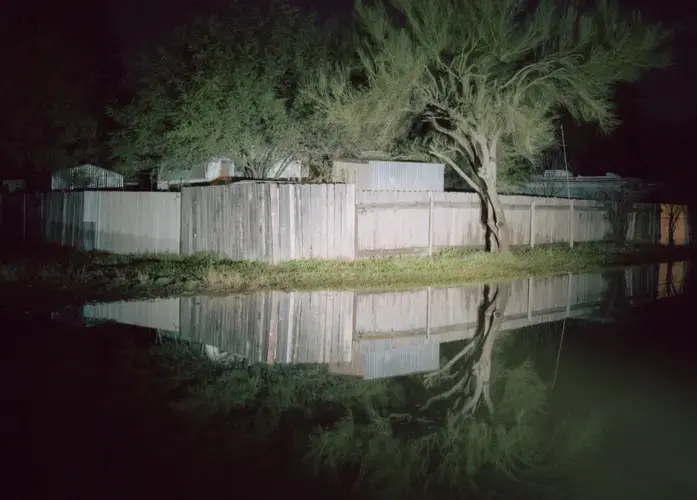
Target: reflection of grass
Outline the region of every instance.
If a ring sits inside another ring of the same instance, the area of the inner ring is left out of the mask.
[[[489,254],[482,252],[449,250],[434,258],[416,257],[369,259],[353,262],[321,261],[297,261],[274,265],[246,262],[232,262],[205,255],[184,258],[164,255],[121,256],[105,254],[84,254],[62,250],[56,254],[8,259],[0,267],[0,281],[78,287],[108,286],[112,288],[152,290],[242,290],[265,289],[358,288],[407,287],[417,285],[448,284],[509,279],[534,275],[585,271],[604,266],[627,264],[688,257],[685,250],[656,247],[634,247],[605,244],[579,245],[573,249],[553,246],[519,250],[510,254]]]

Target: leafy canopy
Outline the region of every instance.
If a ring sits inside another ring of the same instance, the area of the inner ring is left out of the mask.
[[[669,60],[663,47],[668,35],[658,26],[644,24],[638,14],[624,16],[607,0],[598,0],[596,10],[582,10],[572,3],[541,1],[530,11],[523,0],[433,0],[425,3],[417,0],[392,0],[388,4],[355,2],[358,64],[320,75],[313,95],[330,120],[354,141],[371,136],[385,149],[426,123],[427,138],[422,147],[451,166],[478,192],[494,187],[497,173],[505,175],[505,165],[520,159],[534,160],[540,152],[554,144],[554,121],[563,110],[579,122],[592,122],[608,132],[618,123],[614,110],[614,84],[637,80],[645,70],[667,66]],[[490,186],[482,186],[482,179],[492,181]]]
[[[321,129],[312,122],[312,117],[297,99],[299,85],[305,73],[324,50],[310,17],[280,2],[271,1],[251,9],[236,3],[228,16],[201,19],[178,30],[174,43],[158,48],[155,55],[143,57],[136,98],[123,109],[113,111],[123,130],[113,139],[114,150],[124,169],[151,169],[161,166],[175,170],[187,168],[213,158],[229,158],[253,177],[283,176],[282,168],[301,154],[311,133]],[[272,171],[272,167],[280,164],[280,170]]]

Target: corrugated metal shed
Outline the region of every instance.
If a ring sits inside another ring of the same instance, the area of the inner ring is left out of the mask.
[[[85,189],[124,188],[124,179],[123,175],[117,173],[94,165],[88,164],[60,170],[54,172],[51,177],[51,190],[64,190]]]
[[[444,176],[445,168],[444,164],[437,163],[383,161],[368,161],[348,159],[349,160],[336,160],[333,164],[333,181],[356,185],[356,190],[383,191],[444,191]]]

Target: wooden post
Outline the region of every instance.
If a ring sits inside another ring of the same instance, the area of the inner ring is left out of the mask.
[[[566,315],[567,319],[569,317],[571,308],[571,304],[570,299],[572,291],[572,279],[573,275],[572,273],[568,273],[567,286],[567,296]]]
[[[427,287],[427,299],[426,322],[427,322],[426,329],[426,341],[429,342],[430,340],[430,331],[431,309],[431,287]]]
[[[280,217],[279,208],[279,191],[280,187],[278,183],[274,183],[269,186],[270,190],[270,209],[271,241],[271,260],[273,264],[278,264],[280,261],[280,226],[279,221]]]
[[[535,225],[536,213],[536,207],[535,198],[532,198],[530,209],[530,247],[534,249],[535,243],[535,235],[536,229]]]
[[[290,240],[289,243],[289,253],[288,257],[290,260],[297,259],[296,240],[297,242],[296,213],[298,191],[297,186],[298,185],[288,184],[289,194],[288,198],[289,202],[288,210],[289,218],[289,226],[288,231]]]
[[[352,193],[353,199],[352,205],[353,207],[353,214],[348,215],[353,218],[352,225],[349,220],[349,225],[353,227],[353,259],[350,260],[358,260],[360,255],[359,226],[359,208],[358,191],[355,184],[347,184],[350,193]]]
[[[570,248],[574,248],[574,224],[575,220],[574,203],[573,199],[569,199],[569,244]]]
[[[295,301],[297,293],[298,292],[292,291],[288,293],[288,314],[287,321],[286,344],[286,348],[285,363],[291,363],[294,359],[294,347],[296,339],[295,330],[295,325],[294,321],[296,317],[295,310]]]
[[[433,203],[433,195],[432,191],[428,191],[428,234],[427,238],[428,244],[428,256],[431,257],[433,253],[432,235],[433,215],[432,211]]]

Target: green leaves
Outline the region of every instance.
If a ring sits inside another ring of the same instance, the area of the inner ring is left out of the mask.
[[[618,123],[614,113],[614,87],[616,83],[635,81],[648,69],[664,67],[668,61],[665,45],[669,35],[658,26],[644,24],[638,16],[624,16],[610,1],[600,0],[596,11],[582,11],[572,6],[558,7],[555,2],[543,1],[531,12],[521,0],[479,0],[418,2],[414,0],[391,0],[391,4],[404,21],[398,22],[381,3],[374,6],[358,4],[356,10],[356,32],[360,39],[356,52],[362,75],[362,85],[356,85],[348,71],[327,72],[316,84],[315,95],[329,122],[339,127],[347,138],[359,143],[370,136],[387,150],[407,135],[413,124],[425,121],[431,123],[432,143],[424,145],[439,157],[448,156],[456,164],[470,164],[475,169],[496,167],[496,162],[535,161],[539,154],[554,143],[553,129],[558,113],[565,111],[581,122],[593,122],[607,132]]]
[[[155,163],[169,169],[188,168],[212,158],[229,158],[250,177],[265,177],[279,174],[273,167],[295,160],[305,147],[302,139],[317,130],[299,98],[299,87],[322,51],[322,41],[309,18],[281,2],[271,1],[263,9],[255,8],[238,14],[241,5],[236,5],[232,16],[200,20],[180,30],[175,40],[146,59],[136,98],[116,115],[123,128],[122,132],[114,137],[113,148],[124,169],[135,168],[142,169],[144,164]]]

